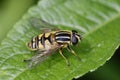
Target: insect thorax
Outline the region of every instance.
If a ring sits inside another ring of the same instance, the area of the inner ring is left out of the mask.
[[[59,44],[70,44],[71,40],[71,32],[67,31],[58,31],[60,32],[56,32],[55,35],[55,41]]]

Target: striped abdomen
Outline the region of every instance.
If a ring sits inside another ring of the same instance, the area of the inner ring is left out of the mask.
[[[32,41],[28,43],[28,47],[33,50],[36,50],[45,48],[45,46],[49,45],[49,46],[53,44],[52,37],[53,35],[50,33],[45,33],[41,34],[37,36],[32,38],[31,40]]]

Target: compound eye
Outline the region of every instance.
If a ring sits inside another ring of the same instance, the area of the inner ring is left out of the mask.
[[[78,40],[74,34],[72,37],[72,44],[75,45],[78,43]]]

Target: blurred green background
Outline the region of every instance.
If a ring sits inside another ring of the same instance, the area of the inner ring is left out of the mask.
[[[23,15],[24,14],[26,13],[29,7],[36,4],[38,0],[0,0],[0,42],[5,38],[9,30],[11,29],[15,22],[17,22]]]
[[[5,38],[9,30],[13,27],[14,23],[16,23],[27,11],[29,7],[34,5],[38,3],[36,2],[39,0],[0,0],[0,42]],[[94,72],[90,72],[83,76],[78,79],[79,80],[120,80],[120,72],[119,67],[120,69],[120,62],[119,64],[120,58],[120,46],[119,48],[115,53],[111,59],[107,62],[106,63],[106,64],[95,71]],[[74,78],[73,80],[75,80]]]

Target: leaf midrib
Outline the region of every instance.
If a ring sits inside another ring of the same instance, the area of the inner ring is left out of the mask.
[[[86,37],[90,34],[91,34],[104,26],[110,23],[120,17],[120,11],[117,15],[117,12],[116,15],[110,18],[104,22],[103,23],[103,24],[97,26],[93,29],[87,33],[82,36]]]

